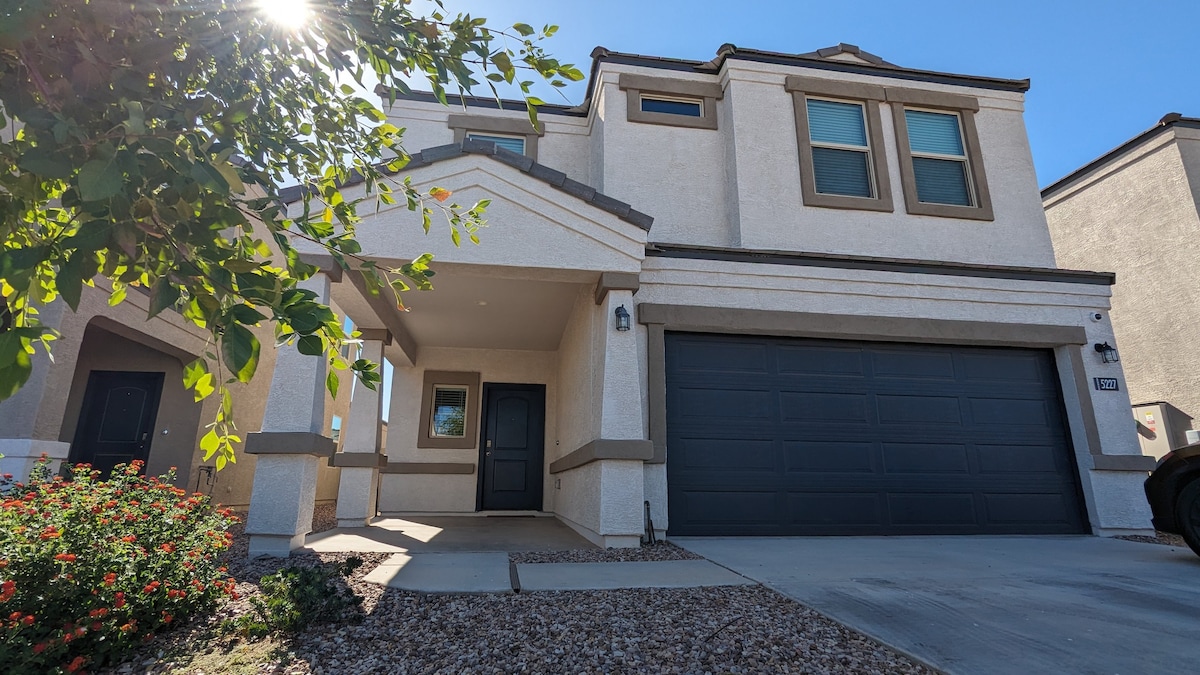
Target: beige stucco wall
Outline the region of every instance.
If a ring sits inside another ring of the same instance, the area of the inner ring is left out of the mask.
[[[1117,280],[1112,299],[1112,323],[1131,398],[1136,403],[1165,400],[1193,418],[1200,417],[1200,346],[1195,318],[1200,315],[1200,220],[1196,205],[1200,175],[1200,130],[1171,129],[1099,168],[1047,199],[1045,207],[1059,265],[1116,271]]]

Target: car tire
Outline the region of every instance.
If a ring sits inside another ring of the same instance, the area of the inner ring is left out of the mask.
[[[1200,477],[1190,481],[1180,492],[1175,505],[1175,516],[1177,528],[1188,545],[1196,554],[1200,556]]]

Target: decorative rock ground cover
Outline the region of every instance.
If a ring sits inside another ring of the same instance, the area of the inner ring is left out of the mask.
[[[358,554],[365,564],[348,580],[352,589],[364,598],[362,623],[316,626],[293,640],[271,639],[256,644],[222,637],[217,628],[222,620],[250,611],[246,596],[257,591],[258,578],[280,568],[280,560],[245,560],[245,537],[239,533],[228,565],[243,598],[225,606],[218,614],[156,639],[135,659],[109,673],[183,674],[188,673],[255,675],[262,673],[347,675],[425,673],[927,673],[935,672],[762,586],[604,591],[543,592],[502,595],[426,595],[386,588],[362,581],[389,554]],[[601,550],[510,554],[515,563],[690,559],[698,557],[670,544],[622,552]],[[303,565],[343,561],[350,554],[295,555],[289,563]],[[331,527],[332,509],[318,509],[314,530]]]

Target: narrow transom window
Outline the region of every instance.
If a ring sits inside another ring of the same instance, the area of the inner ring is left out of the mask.
[[[905,114],[918,201],[925,203],[964,206],[974,206],[970,169],[964,144],[960,117],[956,114],[906,109]]]
[[[643,94],[640,98],[640,106],[642,112],[671,114],[699,118],[703,116],[703,101],[695,99],[682,98]]]
[[[497,147],[501,147],[519,154],[525,154],[525,138],[520,136],[507,136],[491,134],[482,134],[469,132],[465,135],[469,140],[474,140],[494,143]]]
[[[813,159],[813,170],[817,193],[869,198],[876,196],[872,181],[871,158],[863,104],[812,98],[807,98],[806,103]]]
[[[447,438],[461,438],[465,436],[465,421],[468,387],[435,385],[431,416],[430,435],[434,437]]]

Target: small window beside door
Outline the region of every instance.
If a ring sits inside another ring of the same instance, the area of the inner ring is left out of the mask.
[[[526,148],[526,139],[522,136],[512,136],[466,132],[466,139],[492,143],[499,147],[524,156]]]
[[[465,438],[465,420],[467,404],[468,388],[464,386],[456,386],[434,385],[433,392],[433,403],[431,408],[430,431],[433,438]]]

